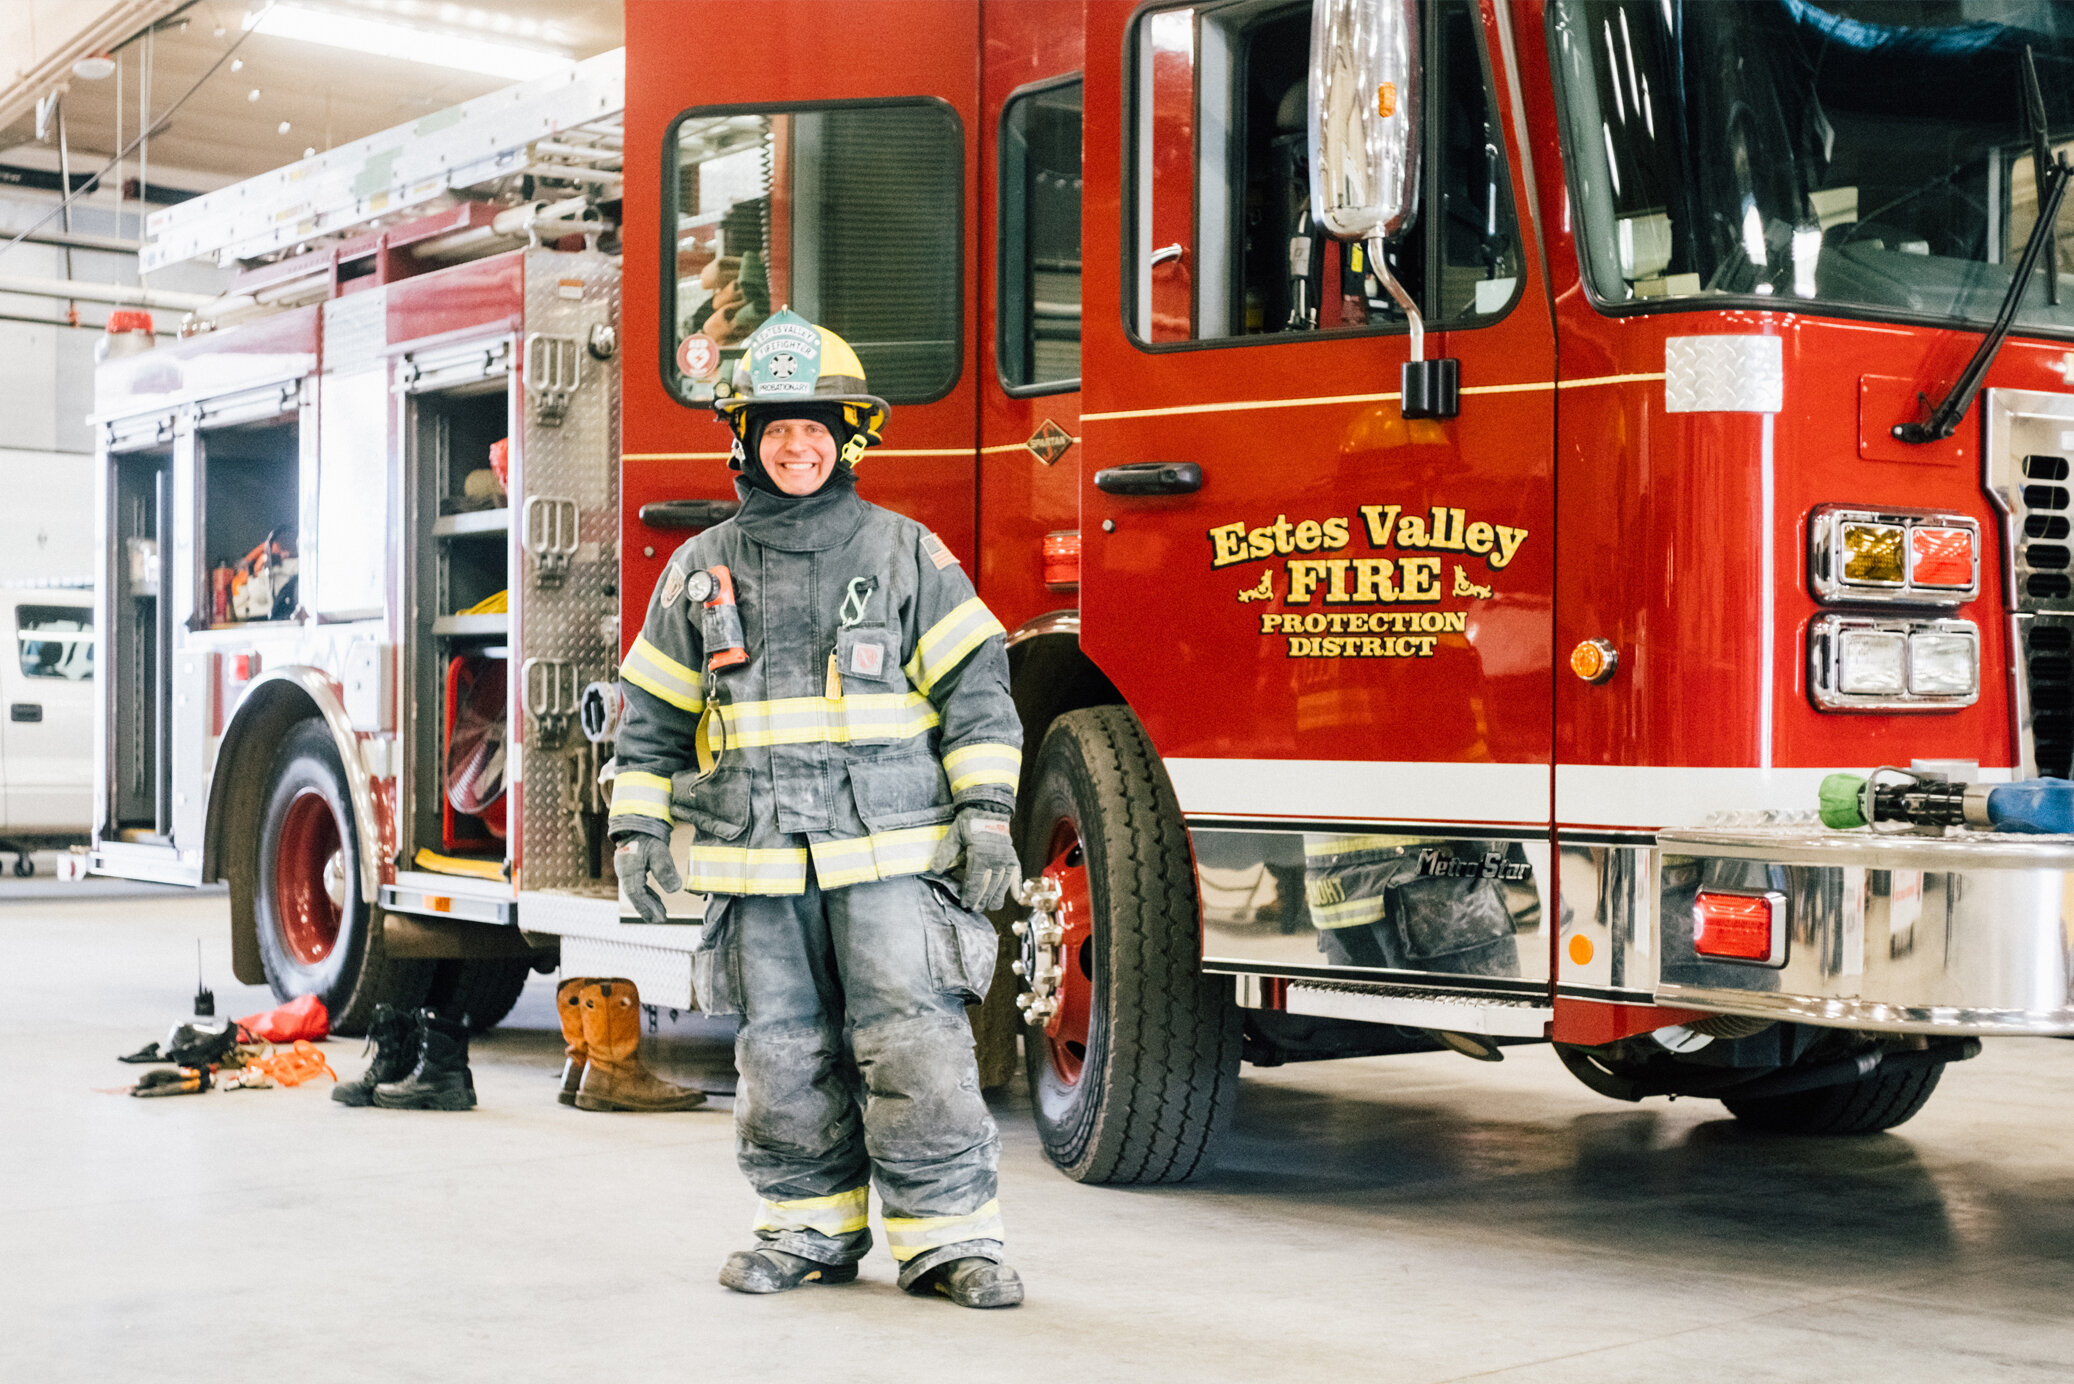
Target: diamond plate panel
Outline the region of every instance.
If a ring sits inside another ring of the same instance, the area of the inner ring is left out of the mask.
[[[692,953],[599,938],[564,936],[560,947],[562,976],[625,977],[636,984],[642,1004],[681,1010],[695,1009],[691,969]]]
[[[573,501],[578,513],[575,549],[559,567],[560,581],[543,584],[540,558],[522,550],[511,600],[517,636],[513,668],[550,660],[573,668],[575,686],[616,677],[617,660],[618,496],[619,376],[616,360],[589,360],[558,424],[544,423],[529,394],[520,398],[520,445],[513,460],[516,511],[535,495]],[[554,889],[614,899],[608,846],[603,879],[591,878],[583,815],[597,814],[596,830],[602,832],[604,801],[596,784],[596,753],[572,718],[543,720],[524,714],[519,880],[526,890]],[[525,330],[589,342],[593,327],[617,327],[621,294],[618,258],[591,251],[572,253],[533,248],[525,256]]]
[[[1666,412],[1674,413],[1705,412],[1777,413],[1782,409],[1783,391],[1782,340],[1771,336],[1698,336],[1667,338],[1665,349]]]

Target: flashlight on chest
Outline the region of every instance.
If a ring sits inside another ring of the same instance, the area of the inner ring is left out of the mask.
[[[703,607],[701,626],[702,640],[707,654],[706,665],[710,674],[747,662],[746,641],[736,602],[731,574],[725,565],[716,565],[709,569],[696,569],[688,574],[685,589],[689,598]]]

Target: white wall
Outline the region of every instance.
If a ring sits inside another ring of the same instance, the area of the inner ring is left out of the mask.
[[[87,578],[93,576],[93,460],[91,454],[0,447],[0,530],[0,581]]]

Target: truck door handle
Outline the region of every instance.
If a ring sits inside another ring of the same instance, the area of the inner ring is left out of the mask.
[[[13,703],[10,707],[10,720],[14,722],[39,723],[43,718],[43,707],[38,703]]]
[[[683,499],[648,503],[640,507],[638,515],[643,523],[655,528],[697,530],[711,527],[732,516],[740,508],[736,501]]]
[[[1200,465],[1188,462],[1148,462],[1130,464],[1099,470],[1095,477],[1095,486],[1107,494],[1134,496],[1190,494],[1201,490],[1203,475]]]

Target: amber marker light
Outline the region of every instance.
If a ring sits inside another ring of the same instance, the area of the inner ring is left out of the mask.
[[[1700,891],[1694,903],[1693,949],[1700,956],[1724,960],[1745,961],[1776,966],[1784,963],[1786,952],[1786,898],[1776,891],[1753,895]]]
[[[1900,586],[1905,580],[1903,543],[1904,529],[1899,525],[1860,523],[1844,523],[1842,530],[1844,553],[1843,576],[1846,581],[1855,584]]]
[[[1618,666],[1618,653],[1610,641],[1599,638],[1585,640],[1576,645],[1569,656],[1569,665],[1574,674],[1589,684],[1602,684],[1612,677]]]

